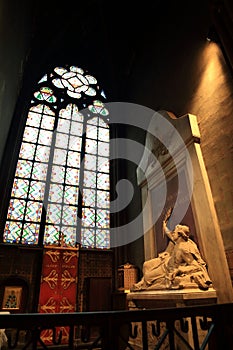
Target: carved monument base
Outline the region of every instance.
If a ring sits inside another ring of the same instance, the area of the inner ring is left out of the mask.
[[[133,292],[127,294],[128,310],[143,309],[167,308],[172,307],[183,307],[195,305],[205,305],[217,303],[217,295],[215,289],[210,288],[206,292],[196,288],[195,289],[173,290],[156,290]],[[148,342],[148,350],[155,349],[155,346],[166,330],[166,326],[164,322],[161,322],[160,327],[160,334],[157,336],[153,334],[152,329],[153,321],[147,322]],[[188,318],[184,320],[188,322],[187,330],[184,332],[179,321],[176,321],[175,327],[189,344],[193,348],[194,348],[191,324],[191,320]],[[136,349],[142,349],[142,331],[140,323],[132,323],[132,329],[134,333],[135,326],[137,326],[137,337],[129,339],[129,343]],[[205,338],[206,332],[198,326],[199,343],[202,344],[203,339]],[[180,350],[184,349],[184,344],[178,337],[176,340],[176,349]],[[168,341],[166,339],[160,349],[164,350],[169,348]],[[196,325],[200,325],[198,321]],[[204,349],[208,349],[208,345],[207,347]]]

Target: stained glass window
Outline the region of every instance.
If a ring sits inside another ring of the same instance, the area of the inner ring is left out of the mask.
[[[76,66],[56,67],[53,72],[44,75],[32,95],[31,105],[27,117],[14,178],[4,232],[4,242],[15,244],[59,244],[62,238],[66,246],[75,246],[78,241],[83,247],[94,248],[110,248],[110,219],[109,138],[108,111],[103,102],[104,93],[100,89],[95,78]]]

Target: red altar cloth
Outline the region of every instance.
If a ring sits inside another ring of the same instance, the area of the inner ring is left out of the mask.
[[[78,273],[78,248],[48,246],[44,248],[41,282],[39,300],[39,313],[55,313],[76,312],[76,307],[77,277]],[[62,337],[61,344],[68,344],[68,327],[56,327],[56,339],[58,338],[58,334],[62,331]],[[53,333],[51,329],[42,331],[41,338],[45,344],[52,344],[52,339]]]

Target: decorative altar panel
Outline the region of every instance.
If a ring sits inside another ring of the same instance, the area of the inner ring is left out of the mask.
[[[56,247],[49,246],[44,248],[41,280],[39,300],[39,313],[57,313],[76,312],[77,277],[78,273],[78,248]],[[45,344],[52,344],[53,330],[44,330],[41,337]],[[65,327],[60,327],[56,329],[57,336],[62,330],[62,344],[68,343],[68,329]]]

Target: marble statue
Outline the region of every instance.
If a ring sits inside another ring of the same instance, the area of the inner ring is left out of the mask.
[[[179,224],[175,226],[174,230],[170,231],[167,226],[167,222],[171,214],[172,209],[169,209],[163,221],[163,233],[170,239],[166,249],[155,258],[145,261],[143,265],[143,278],[131,288],[131,291],[150,290],[191,288],[196,287],[204,290],[208,290],[212,283],[207,271],[207,264],[202,258],[199,250],[195,242],[189,238],[190,236],[190,230],[188,226]]]

